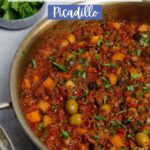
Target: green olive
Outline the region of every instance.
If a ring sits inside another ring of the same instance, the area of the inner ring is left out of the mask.
[[[78,103],[73,99],[69,99],[66,103],[66,107],[65,105],[66,110],[69,114],[73,114],[77,113],[78,109]]]
[[[144,147],[148,146],[150,142],[148,135],[145,134],[141,132],[138,132],[135,136],[135,138],[136,142],[139,146]]]
[[[70,119],[70,124],[73,125],[81,125],[82,123],[82,115],[80,114],[75,114],[71,116]]]

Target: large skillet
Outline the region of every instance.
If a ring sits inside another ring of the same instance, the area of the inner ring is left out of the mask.
[[[23,113],[20,107],[19,100],[18,80],[21,75],[22,69],[24,66],[28,61],[28,56],[27,58],[28,53],[32,50],[37,50],[42,44],[45,41],[49,38],[60,35],[63,32],[67,32],[72,29],[71,23],[72,25],[73,21],[52,21],[44,20],[44,21],[37,25],[28,35],[21,44],[17,51],[12,64],[10,75],[10,93],[13,106],[14,109],[18,119],[26,133],[39,149],[46,150],[48,149],[36,136],[32,131],[28,125],[26,121]],[[142,2],[144,3],[122,3],[104,4],[103,7],[103,19],[108,19],[121,20],[126,19],[130,21],[143,22],[150,22],[150,4],[146,2]],[[0,109],[5,108],[7,108],[11,105],[8,103],[3,103],[0,105]],[[62,24],[63,26],[63,30],[57,30],[57,26],[58,24]],[[84,25],[84,21],[77,21],[76,23],[80,25]]]

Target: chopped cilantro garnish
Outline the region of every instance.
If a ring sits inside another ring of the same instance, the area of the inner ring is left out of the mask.
[[[75,57],[76,56],[79,54],[75,51],[72,51],[72,53]]]
[[[44,124],[43,123],[39,123],[38,127],[38,131],[39,129],[40,131],[44,128]]]
[[[147,118],[146,123],[148,125],[150,125],[150,118]]]
[[[82,54],[86,51],[84,49],[80,49],[78,50],[80,54]]]
[[[117,65],[111,62],[107,64],[103,64],[103,66],[114,67]]]
[[[80,77],[81,76],[85,81],[86,77],[86,73],[80,70],[76,70],[74,73],[74,74],[76,77]]]
[[[61,130],[61,136],[64,138],[68,138],[69,137],[69,133],[67,131]]]
[[[139,42],[140,42],[140,46],[145,48],[146,47],[148,46],[149,41],[148,34],[146,33],[141,33],[141,38]]]
[[[97,140],[101,137],[98,135],[94,135],[93,138],[95,140]]]
[[[138,84],[133,85],[127,86],[127,89],[130,91],[134,92],[134,88],[138,86]]]
[[[150,84],[146,84],[143,88],[143,89],[146,93],[149,89],[150,91]]]
[[[110,35],[110,33],[111,32],[107,31],[106,30],[105,35]]]
[[[69,98],[76,99],[77,99],[77,96],[72,96]]]
[[[49,59],[51,62],[55,61],[56,57],[55,59],[55,56],[50,56]]]
[[[104,77],[102,77],[102,79],[104,82],[104,87],[106,88],[110,88],[111,86],[111,85],[108,80]]]
[[[140,74],[131,74],[131,80],[137,79],[138,78],[142,76],[142,73],[138,73]]]
[[[121,150],[130,150],[130,148],[124,147],[124,148],[119,149]]]
[[[132,50],[130,48],[128,51],[129,56],[130,55],[132,55]]]
[[[150,135],[150,131],[145,130],[141,131],[145,134]]]
[[[85,59],[82,65],[84,69],[88,64],[89,63],[88,60]]]
[[[105,120],[105,118],[101,116],[95,115],[94,119],[95,118],[97,120]]]
[[[86,78],[86,74],[87,73],[83,72],[82,77],[85,81]]]
[[[115,129],[117,129],[123,126],[123,125],[120,121],[116,120],[114,120],[109,123],[109,124],[114,126]]]
[[[97,45],[100,46],[102,46],[103,42],[103,40],[101,39],[99,40],[98,41]]]
[[[37,64],[35,60],[36,59],[32,59],[32,65],[35,70],[37,68]]]
[[[107,95],[105,95],[104,98],[103,102],[104,100],[104,105],[107,101]]]
[[[131,133],[129,133],[125,136],[128,138],[133,137],[133,134]]]
[[[55,62],[53,62],[53,65],[59,69],[60,71],[65,72],[67,71],[66,67],[62,65]]]
[[[141,50],[139,49],[136,50],[136,55],[139,56],[141,55]]]

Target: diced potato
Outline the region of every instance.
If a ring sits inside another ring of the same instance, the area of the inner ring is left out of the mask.
[[[119,30],[121,26],[120,23],[115,22],[114,24],[113,22],[113,27],[118,30],[118,28]]]
[[[71,53],[67,52],[66,55],[66,59],[70,59],[76,57]]]
[[[72,80],[70,80],[65,83],[67,84],[65,84],[68,89],[71,88],[75,87],[75,85]]]
[[[46,50],[44,50],[43,53],[44,58],[48,58],[50,56],[50,52]]]
[[[100,110],[106,112],[107,114],[111,112],[111,106],[108,104],[104,104],[100,106]]]
[[[149,92],[144,95],[146,98],[150,98],[150,92]]]
[[[147,32],[149,29],[149,25],[145,24],[141,25],[138,29],[138,31],[143,32]]]
[[[41,121],[42,117],[39,111],[37,110],[30,112],[26,114],[27,121],[28,119],[29,121],[35,123],[33,122],[37,122]]]
[[[62,147],[61,150],[68,150],[68,148],[66,147]]]
[[[80,43],[79,41],[77,45],[82,47],[86,45],[86,42],[85,41],[81,41]]]
[[[69,41],[64,39],[63,41],[62,39],[61,46],[64,47],[65,47],[69,45]]]
[[[116,73],[118,76],[121,75],[122,68],[120,67],[119,67],[116,72]]]
[[[31,84],[29,79],[25,78],[24,79],[24,85],[26,89],[30,89],[31,88]]]
[[[121,148],[123,146],[123,142],[119,135],[115,135],[111,137],[109,138],[111,139],[109,139],[112,145],[118,148]]]
[[[117,78],[115,74],[111,73],[107,75],[109,80],[112,85],[115,85],[117,81]]]
[[[130,96],[129,95],[126,99],[127,102],[132,102],[136,100],[136,99]]]
[[[56,84],[54,80],[48,77],[43,83],[43,85],[47,88],[51,90],[55,87],[55,83]]]
[[[37,83],[39,81],[39,77],[36,75],[34,75],[33,78],[33,83]]]
[[[121,49],[117,46],[113,46],[112,50],[115,51],[119,51]]]
[[[67,73],[60,73],[60,77],[62,78],[69,79],[71,78],[71,74]]]
[[[130,71],[129,72],[132,74],[137,75],[139,73],[137,69],[133,68],[132,68],[128,70]]]
[[[87,60],[89,63],[91,59],[91,56],[89,52],[84,52],[86,53],[82,54],[81,58],[82,56],[82,58]]]
[[[82,128],[79,128],[75,129],[75,132],[79,134],[80,135],[82,135],[86,133],[87,131],[87,130]]]
[[[117,148],[113,146],[114,147],[112,147],[108,150],[117,150]]]
[[[81,70],[82,69],[82,65],[78,63],[77,65],[76,63],[75,69],[77,70]]]
[[[44,112],[47,112],[50,107],[49,103],[47,101],[41,100],[40,102],[39,100],[38,106],[40,109],[41,110]]]
[[[91,43],[96,44],[98,42],[99,38],[99,36],[97,34],[96,36],[92,36],[91,39]]]
[[[76,39],[76,38],[74,34],[69,34],[69,37],[68,35],[67,39],[70,43],[74,43]]]
[[[116,53],[112,56],[112,60],[117,61],[123,61],[125,57],[125,54],[124,54],[120,52]]]
[[[52,124],[52,117],[51,117],[47,115],[46,114],[43,118],[43,123],[45,128],[46,127]]]

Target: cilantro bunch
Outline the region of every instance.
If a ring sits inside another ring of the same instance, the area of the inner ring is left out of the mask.
[[[38,2],[8,2],[8,0],[0,0],[0,18],[3,18],[7,20],[16,19],[21,19],[26,18],[33,15],[40,9],[43,4],[44,3]]]

